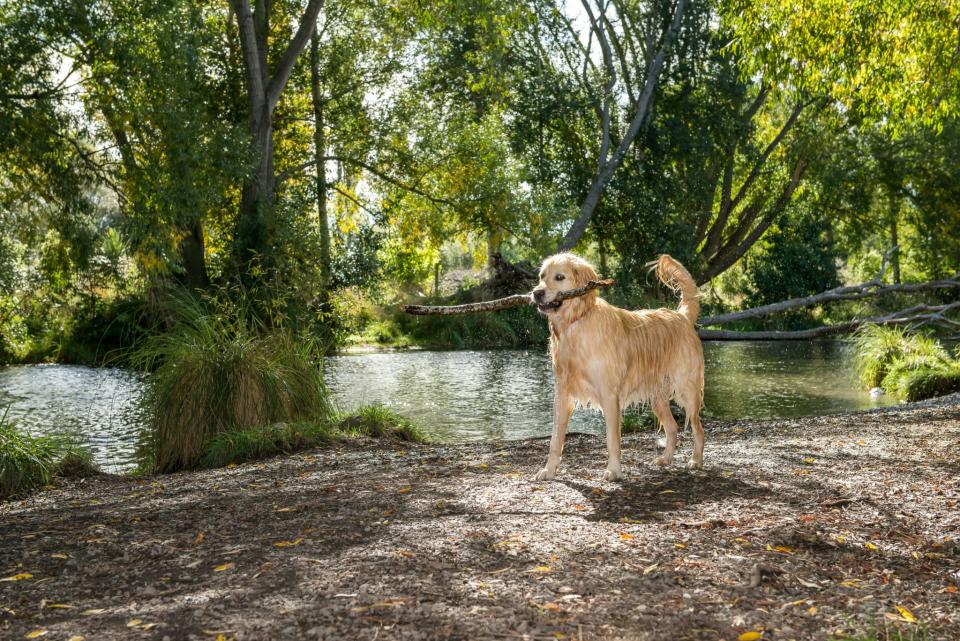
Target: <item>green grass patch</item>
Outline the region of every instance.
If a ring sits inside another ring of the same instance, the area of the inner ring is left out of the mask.
[[[64,437],[45,436],[35,437],[19,430],[13,421],[8,420],[6,410],[0,420],[0,500],[27,493],[48,484],[54,476],[67,477],[88,476],[100,473],[92,462],[92,454]]]
[[[914,401],[938,396],[960,390],[960,360],[953,356],[933,337],[895,327],[868,325],[860,329],[854,338],[856,350],[855,359],[857,371],[862,384],[867,388],[878,387],[904,400]]]
[[[141,469],[148,472],[169,472],[200,467],[212,439],[226,433],[241,434],[275,424],[324,423],[333,415],[322,373],[321,350],[310,341],[285,329],[264,327],[251,320],[251,316],[235,308],[218,309],[213,303],[182,296],[173,298],[170,307],[171,331],[146,338],[132,354],[132,361],[150,373],[142,402],[148,422],[141,440]],[[260,447],[254,440],[237,437],[250,450]]]
[[[338,440],[362,437],[396,440],[408,442],[425,442],[427,439],[422,429],[406,418],[378,404],[365,407],[355,413],[334,417],[331,421],[319,422],[278,423],[267,427],[223,432],[211,438],[202,456],[200,467],[211,468],[305,450]]]

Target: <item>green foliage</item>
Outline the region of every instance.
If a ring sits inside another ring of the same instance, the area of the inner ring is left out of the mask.
[[[837,256],[833,248],[828,221],[816,216],[815,212],[805,211],[794,213],[769,233],[762,247],[751,255],[745,270],[749,285],[749,291],[745,302],[748,307],[763,305],[786,299],[811,295],[839,285],[836,262]]]
[[[277,423],[266,427],[226,431],[212,437],[204,450],[199,467],[213,468],[311,448],[340,439],[364,437],[412,442],[424,442],[426,438],[421,429],[407,419],[380,405],[372,405],[360,409],[357,413],[332,418],[325,421],[308,421],[292,423]]]
[[[847,108],[866,114],[898,129],[906,123],[940,124],[956,115],[960,106],[960,73],[956,64],[955,25],[960,16],[960,8],[954,3],[926,2],[902,2],[898,0],[853,0],[839,4],[828,0],[783,1],[779,0],[735,0],[720,4],[726,23],[734,30],[733,46],[750,62],[749,72],[762,74],[803,90],[821,93],[825,91]]]
[[[621,426],[621,434],[628,434],[645,432],[658,429],[658,424],[651,411],[636,409],[632,409],[623,412]]]
[[[884,382],[897,397],[909,401],[921,400],[960,391],[960,362],[954,361],[953,363],[934,367],[922,365],[914,368],[893,370]]]
[[[490,313],[447,316],[397,316],[397,323],[417,344],[446,348],[471,348],[484,347],[495,348],[541,346],[546,345],[549,335],[548,323],[536,310],[529,307],[521,307]]]
[[[168,472],[199,466],[210,439],[223,432],[260,428],[279,422],[322,421],[330,416],[331,410],[316,346],[284,329],[261,327],[235,306],[211,310],[211,303],[180,295],[171,302],[170,331],[146,338],[132,353],[132,362],[150,373],[143,401],[147,425],[143,440],[144,467],[153,471]]]
[[[47,484],[52,474],[58,449],[56,441],[49,437],[33,437],[17,430],[15,424],[7,419],[7,410],[0,419],[0,499],[29,491]]]
[[[8,407],[0,418],[0,500],[23,494],[48,484],[53,476],[68,478],[90,476],[99,473],[92,461],[92,454],[66,437],[49,436],[35,437],[19,430],[14,422],[8,419]]]
[[[919,400],[948,393],[960,389],[960,359],[953,358],[936,339],[926,335],[907,331],[901,328],[867,325],[860,329],[854,338],[856,349],[856,368],[861,381],[865,387],[879,387],[905,400]]]
[[[381,439],[385,438],[409,442],[426,442],[428,438],[420,427],[408,419],[380,404],[373,404],[360,409],[357,413],[341,417],[336,422],[336,429],[341,434],[353,437],[365,437]]]

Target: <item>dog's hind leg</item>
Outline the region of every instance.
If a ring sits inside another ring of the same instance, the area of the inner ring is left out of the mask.
[[[608,452],[608,462],[603,478],[607,481],[617,481],[622,479],[621,456],[621,411],[619,400],[615,397],[602,398],[601,405],[605,417],[606,429],[606,436]]]
[[[691,458],[687,465],[688,469],[699,469],[703,467],[703,457],[705,434],[698,411],[694,412],[688,408],[687,413],[688,419],[692,427],[694,444],[694,450]]]
[[[562,454],[569,420],[574,408],[574,402],[572,397],[558,390],[555,394],[554,405],[554,424],[547,464],[535,477],[536,481],[552,480],[556,474]]]
[[[654,464],[662,467],[669,466],[672,462],[677,442],[678,426],[673,416],[668,398],[662,396],[653,401],[652,407],[653,412],[664,428],[666,436],[666,446],[663,453],[655,458]]]

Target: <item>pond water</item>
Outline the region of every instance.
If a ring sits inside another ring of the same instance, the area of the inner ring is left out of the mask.
[[[514,439],[549,435],[551,425],[553,384],[548,355],[543,351],[502,350],[494,351],[403,351],[340,355],[326,359],[326,378],[339,407],[346,410],[377,401],[420,423],[435,438],[450,441]],[[771,418],[834,413],[893,403],[891,397],[872,398],[857,386],[852,369],[851,346],[845,342],[752,342],[704,343],[707,366],[705,402],[707,415],[724,418]],[[0,409],[9,406],[9,417],[33,434],[69,433],[92,449],[96,461],[108,472],[132,468],[140,422],[136,406],[143,384],[141,376],[124,370],[63,365],[13,366],[0,369]],[[593,410],[576,410],[570,430],[603,433],[602,418]]]

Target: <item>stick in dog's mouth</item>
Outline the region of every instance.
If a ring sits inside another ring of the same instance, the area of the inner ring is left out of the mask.
[[[547,303],[537,303],[538,310],[542,313],[547,313],[559,309],[563,302],[563,301],[558,299]]]

